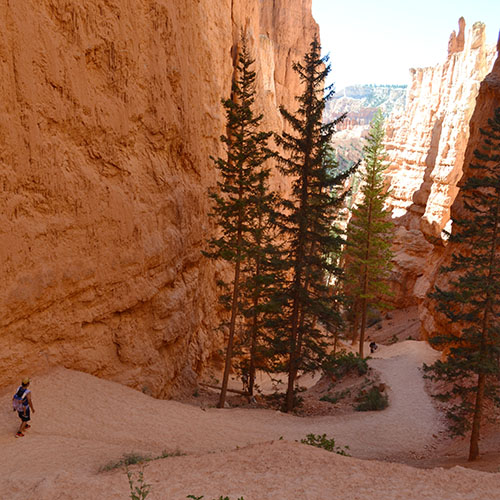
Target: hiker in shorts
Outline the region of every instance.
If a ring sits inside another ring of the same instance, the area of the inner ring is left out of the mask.
[[[23,437],[26,429],[30,428],[30,409],[35,413],[35,410],[32,403],[31,392],[28,388],[30,382],[30,378],[24,378],[13,399],[13,403],[14,411],[17,411],[21,422],[18,432],[16,433],[16,437]]]

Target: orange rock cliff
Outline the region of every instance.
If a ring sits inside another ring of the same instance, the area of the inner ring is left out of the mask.
[[[277,108],[281,103],[293,110],[300,85],[290,65],[302,57],[318,28],[311,15],[311,0],[220,0],[152,0],[147,2],[51,0],[29,0],[22,2],[4,2],[0,12],[0,274],[0,383],[5,384],[58,364],[124,383],[160,397],[169,397],[188,385],[222,340],[216,330],[215,277],[220,270],[200,254],[206,238],[212,233],[207,190],[215,184],[216,171],[209,157],[224,154],[218,137],[224,132],[225,117],[219,99],[229,96],[235,46],[243,29],[258,63],[258,105],[266,114],[266,127],[278,130],[283,126]]]
[[[448,56],[445,62],[433,67],[412,69],[405,110],[397,116],[393,116],[388,120],[386,147],[391,165],[388,170],[391,193],[389,199],[396,228],[393,249],[395,253],[393,279],[394,299],[395,305],[401,307],[420,303],[424,300],[437,272],[444,243],[441,233],[450,220],[450,208],[458,193],[457,184],[462,175],[465,154],[470,134],[469,122],[473,114],[480,85],[491,69],[496,53],[496,48],[485,43],[485,25],[477,22],[466,31],[465,20],[460,18],[458,35],[453,31],[448,47]]]
[[[469,126],[470,133],[465,152],[463,176],[460,181],[459,186],[471,175],[472,171],[468,166],[475,160],[473,152],[477,149],[482,149],[481,145],[484,139],[480,132],[481,128],[487,129],[488,119],[492,118],[494,110],[500,107],[500,57],[497,57],[495,64],[480,86],[475,108]],[[436,305],[434,301],[426,297],[421,303],[419,309],[422,325],[422,330],[425,337],[429,337],[441,333],[449,331],[454,326],[440,313],[436,312]],[[460,250],[458,243],[448,243],[444,249],[438,256],[438,267],[450,265],[452,254]],[[460,190],[451,208],[451,215],[460,219],[464,214],[463,200]],[[436,273],[431,278],[431,286],[436,285],[446,290],[447,275]],[[497,48],[500,55],[500,35],[499,37]],[[500,259],[500,248],[497,248],[497,255]],[[475,171],[473,175],[479,175]]]

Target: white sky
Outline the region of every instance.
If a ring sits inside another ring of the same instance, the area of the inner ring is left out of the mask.
[[[320,26],[323,51],[330,54],[332,69],[330,83],[334,82],[336,90],[341,90],[344,86],[358,83],[407,84],[409,80],[408,69],[412,67],[426,67],[446,60],[448,40],[452,30],[458,31],[458,18],[464,16],[466,23],[466,31],[475,21],[483,21],[486,25],[487,42],[496,44],[500,27],[500,0],[421,0],[409,2],[402,0],[312,0],[314,17]]]

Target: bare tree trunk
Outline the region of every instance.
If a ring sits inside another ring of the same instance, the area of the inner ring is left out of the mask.
[[[290,347],[289,368],[288,381],[285,404],[285,411],[288,412],[292,410],[294,405],[294,385],[298,370],[298,355],[297,351],[301,348],[298,344],[299,312],[301,301],[300,297],[302,289],[302,275],[304,266],[305,238],[306,229],[303,216],[300,216],[299,237],[295,267],[294,288],[293,304],[291,322]],[[302,183],[301,204],[301,211],[304,212],[307,205],[308,192],[307,173],[308,158],[306,154],[305,167]]]
[[[352,340],[351,345],[354,345],[358,339],[359,319],[359,301],[360,300],[356,299],[353,306],[354,310],[354,315],[352,329]]]
[[[369,279],[369,270],[368,261],[370,253],[370,249],[372,226],[372,201],[370,198],[368,209],[367,236],[365,255],[365,263],[363,267],[363,274],[362,278],[363,280],[362,291],[363,297],[361,300],[361,325],[360,332],[359,355],[362,359],[364,356],[364,344],[366,324],[368,303],[367,298]]]
[[[235,389],[233,389],[227,388],[227,392],[235,393],[241,395],[245,396],[249,396],[248,392]],[[200,382],[199,383],[200,385],[206,387],[208,387],[214,389],[221,390],[221,387],[211,384]]]
[[[258,322],[259,318],[258,311],[259,301],[262,291],[259,281],[261,270],[261,254],[258,253],[255,260],[255,270],[254,277],[257,277],[253,299],[253,313],[252,322],[250,355],[249,368],[249,383],[248,387],[249,395],[253,396],[256,372],[256,360],[255,360],[257,349],[257,344]],[[258,218],[258,235],[256,241],[256,245],[259,249],[260,253],[262,242],[262,238],[260,234],[263,224],[263,219],[262,212],[259,205]]]
[[[256,369],[256,365],[255,360],[257,348],[257,328],[258,316],[257,309],[259,301],[259,297],[255,295],[253,302],[253,306],[254,310],[253,315],[252,322],[251,345],[250,350],[249,373],[249,380],[248,391],[250,396],[252,397],[255,383]]]
[[[218,408],[224,408],[228,383],[229,373],[231,369],[231,363],[234,340],[236,320],[238,309],[239,286],[240,266],[240,261],[241,251],[238,246],[237,255],[237,259],[235,269],[233,289],[231,314],[229,330],[229,334],[226,352],[225,365],[220,396],[218,404]]]
[[[300,272],[296,294],[297,299],[294,303],[294,310],[292,316],[292,323],[293,327],[292,331],[294,335],[293,340],[293,352],[291,352],[290,361],[290,366],[286,399],[286,411],[288,412],[292,410],[294,405],[294,385],[298,372],[302,346],[303,330],[303,326],[305,317],[305,313],[301,303],[300,307],[298,297],[302,271],[302,266],[300,266]],[[309,281],[307,270],[306,273],[305,282],[302,288],[303,291],[307,292]],[[295,308],[295,303],[298,306]]]
[[[296,258],[294,266],[294,291],[291,322],[289,369],[288,382],[285,405],[285,411],[288,412],[292,410],[294,405],[294,385],[298,370],[299,355],[300,351],[301,335],[299,331],[299,313],[303,302],[301,296],[303,289],[302,285],[306,244],[307,222],[305,218],[307,211],[309,195],[309,164],[314,145],[312,129],[307,132],[303,168],[300,177],[301,187],[299,217],[298,237]],[[309,116],[306,116],[305,120],[309,121]],[[312,86],[310,91],[314,92]]]
[[[477,459],[479,455],[479,448],[480,426],[484,396],[485,380],[486,377],[484,373],[480,373],[478,377],[478,381],[474,413],[471,436],[470,443],[470,447],[468,461],[473,461]]]
[[[298,326],[295,344],[294,363],[294,371],[293,380],[290,384],[291,379],[289,375],[289,383],[287,388],[286,407],[287,412],[293,410],[294,396],[294,384],[297,374],[298,374],[299,362],[302,351],[303,328],[305,319],[305,313],[302,306],[298,315]],[[310,276],[306,269],[305,281],[303,288],[304,292],[307,294]],[[315,245],[313,244],[311,248],[311,253],[315,252]]]
[[[479,449],[480,427],[486,380],[486,376],[482,370],[482,361],[486,352],[488,328],[488,319],[492,301],[490,288],[488,287],[481,329],[480,362],[476,397],[472,428],[468,461],[473,461],[477,459],[479,455]],[[496,248],[499,208],[500,202],[497,200],[494,222],[494,231],[493,235],[492,246],[490,250],[488,272],[487,281],[491,280],[495,264],[496,254]]]
[[[231,314],[225,364],[221,391],[218,404],[218,408],[224,408],[230,369],[231,371],[231,364],[237,315],[239,307],[239,287],[241,263],[241,254],[242,228],[243,214],[240,206],[238,217],[237,241],[236,242],[237,248],[235,269],[233,285],[233,290],[231,308]],[[239,201],[241,202],[243,195],[243,191],[240,183],[239,194]]]
[[[364,344],[365,334],[367,315],[367,301],[365,297],[361,302],[361,309],[362,307],[361,316],[360,338],[359,341],[359,355],[362,359],[364,356]]]
[[[298,296],[294,301],[292,313],[291,323],[290,350],[288,380],[285,404],[285,411],[288,412],[292,410],[294,405],[294,384],[298,372],[297,343],[298,317]]]

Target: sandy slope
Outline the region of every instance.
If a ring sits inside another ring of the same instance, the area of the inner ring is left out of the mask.
[[[221,494],[230,494],[234,499],[243,494],[246,500],[280,499],[379,498],[453,498],[488,499],[500,496],[500,474],[487,474],[461,469],[423,471],[400,465],[347,458],[293,442],[309,433],[325,433],[336,438],[338,444],[349,445],[354,456],[365,458],[394,459],[422,455],[432,446],[441,428],[440,420],[423,389],[423,382],[417,368],[423,360],[431,361],[436,354],[423,343],[409,341],[391,346],[381,347],[372,363],[390,387],[391,407],[383,412],[357,414],[338,417],[301,418],[267,410],[204,410],[175,402],[155,400],[134,390],[78,372],[60,369],[33,381],[32,388],[36,411],[32,428],[24,439],[13,438],[18,419],[9,409],[12,388],[6,388],[0,398],[0,498],[38,499],[75,498],[127,498],[128,488],[126,477],[122,470],[104,473],[97,472],[101,466],[129,452],[157,455],[164,451],[181,450],[188,455],[149,462],[144,475],[153,488],[149,498],[180,500],[190,493],[204,495],[206,500]]]

